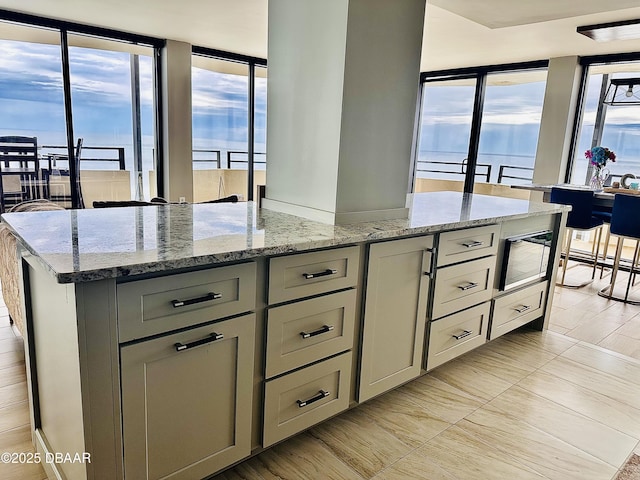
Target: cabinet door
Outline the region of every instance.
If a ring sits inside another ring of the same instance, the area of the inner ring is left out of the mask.
[[[359,392],[359,401],[363,401],[393,388],[420,375],[424,338],[431,258],[432,236],[427,236],[374,244],[370,246],[366,287]]]
[[[251,424],[255,322],[255,314],[241,317],[122,347],[121,352],[121,366],[125,479],[185,479],[202,478],[249,455],[251,448]]]

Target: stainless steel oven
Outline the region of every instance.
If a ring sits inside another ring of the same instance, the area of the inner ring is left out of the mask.
[[[553,234],[550,230],[542,231],[506,238],[499,288],[504,291],[534,282],[546,276]]]

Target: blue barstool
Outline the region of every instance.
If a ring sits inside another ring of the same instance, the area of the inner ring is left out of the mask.
[[[562,271],[562,276],[559,285],[572,288],[580,288],[592,282],[595,277],[595,273],[596,269],[602,230],[603,220],[593,216],[593,203],[594,193],[592,190],[580,189],[573,189],[557,187],[553,187],[551,191],[550,202],[560,204],[571,205],[572,209],[567,218],[567,238]],[[591,280],[578,285],[565,285],[565,278],[573,234],[573,230],[586,231],[593,229],[598,229],[598,237],[594,254],[592,249],[593,259],[593,267]]]
[[[610,229],[611,234],[618,236],[610,285],[600,290],[599,294],[610,299],[619,300],[629,303],[640,304],[640,301],[630,301],[628,297],[633,278],[635,274],[634,269],[637,262],[640,244],[640,221],[638,214],[640,207],[640,196],[625,194],[615,194]],[[631,239],[636,241],[636,247],[631,260],[631,264],[627,286],[624,298],[613,297],[613,291],[620,264],[622,251],[625,239]]]
[[[600,278],[601,280],[603,277],[605,263],[607,260],[608,249],[611,235],[610,227],[612,212],[603,210],[592,210],[592,216],[603,220],[603,227],[607,225],[605,238],[603,246],[602,258]],[[598,247],[599,250],[599,244]]]

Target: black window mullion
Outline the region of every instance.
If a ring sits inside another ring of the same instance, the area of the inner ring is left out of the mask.
[[[247,201],[253,201],[254,181],[254,150],[255,134],[254,130],[255,126],[255,64],[251,62],[248,66],[248,124],[248,162],[247,166],[248,170],[247,174],[248,180]]]
[[[484,72],[478,75],[476,82],[473,113],[470,135],[469,148],[467,160],[467,168],[463,191],[466,193],[472,193],[474,186],[480,136],[483,110],[486,87],[486,80],[487,74]]]
[[[154,96],[155,134],[155,154],[154,158],[156,175],[156,188],[157,196],[167,199],[167,192],[165,192],[164,171],[164,153],[163,149],[164,139],[164,129],[163,108],[162,104],[163,100],[163,95],[161,86],[162,70],[163,69],[161,48],[157,47],[154,50],[154,69],[153,84]]]
[[[67,139],[67,153],[69,161],[70,191],[72,203],[72,208],[81,208],[81,203],[79,185],[80,184],[79,173],[79,163],[75,157],[75,139],[74,135],[73,122],[70,73],[68,37],[67,30],[60,30],[63,85],[63,88]]]

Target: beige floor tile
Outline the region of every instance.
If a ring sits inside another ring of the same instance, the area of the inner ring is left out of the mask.
[[[0,477],[4,480],[46,480],[47,477],[41,465],[39,464],[4,464],[0,463]]]
[[[589,293],[582,293],[580,290],[567,288],[556,288],[553,299],[553,306],[555,306],[566,309],[570,309],[576,306],[589,299],[590,296]]]
[[[481,406],[484,402],[469,394],[436,378],[432,374],[427,374],[399,388],[398,392],[409,395],[416,402],[439,418],[442,418],[450,423],[454,423],[458,421]]]
[[[616,332],[614,332],[598,343],[598,345],[624,354],[636,359],[640,359],[640,340],[621,335]]]
[[[610,321],[605,319],[600,316],[596,316],[591,318],[584,320],[575,328],[569,331],[566,335],[573,338],[593,344],[597,344],[619,328],[620,328],[620,324],[614,321]]]
[[[481,441],[476,437],[459,428],[454,426],[431,440],[395,465],[396,468],[405,463],[426,461],[434,464],[460,480],[485,480],[494,479],[527,480],[531,479],[540,480],[544,478],[540,474],[490,445]]]
[[[17,451],[16,446],[27,444],[31,445],[31,434],[30,425],[24,425],[14,429],[2,432],[0,435],[0,452],[9,451]]]
[[[615,333],[619,334],[635,339],[640,340],[640,319],[636,316],[631,319],[621,326]]]
[[[536,369],[540,367],[557,356],[557,354],[542,348],[538,341],[538,338],[530,335],[518,332],[517,334],[507,334],[483,346],[482,349],[496,352],[502,357],[508,358],[519,366],[524,365],[532,369]],[[548,336],[548,332],[544,335]]]
[[[307,434],[301,434],[260,454],[249,461],[214,478],[217,479],[263,479],[267,480],[278,479],[340,480],[357,480],[363,478],[333,455],[322,442]]]
[[[426,408],[420,406],[419,402],[412,400],[410,396],[403,392],[393,391],[385,394],[358,407],[361,412],[369,416],[373,422],[406,444],[414,447],[418,447],[431,438],[439,434],[452,425],[444,419],[438,417]]]
[[[550,324],[548,328],[550,329],[548,330],[555,332],[555,333],[564,334],[568,333],[570,330],[570,329],[562,327],[556,325]]]
[[[14,383],[0,388],[0,408],[18,403],[28,401],[27,390],[24,384],[18,383]]]
[[[508,348],[488,348],[492,345],[488,344],[468,353],[463,362],[472,364],[476,367],[513,384],[517,382],[537,369],[512,357],[505,356],[501,353]],[[500,347],[505,347],[503,343]]]
[[[614,355],[601,348],[595,348],[590,345],[581,343],[574,346],[562,354],[561,356],[575,362],[590,367],[617,377],[625,381],[630,381],[640,386],[640,361],[636,360],[626,359],[620,356]]]
[[[554,332],[533,330],[525,327],[507,334],[499,338],[513,342],[521,348],[532,347],[558,355],[577,343],[577,340]],[[523,360],[528,362],[530,359],[525,357]]]
[[[561,405],[576,412],[586,416],[626,434],[640,440],[640,411],[605,395],[572,383],[553,375],[538,371],[519,382],[518,386]]]
[[[23,403],[16,404],[6,407],[0,408],[0,433],[30,424],[30,420],[28,406],[28,402],[21,402]]]
[[[0,339],[11,339],[15,338],[15,335],[13,331],[12,327],[7,325],[8,326],[1,326],[0,329]],[[0,325],[3,325],[2,320],[1,318],[0,321]]]
[[[2,368],[0,366],[0,387],[13,384],[19,383],[23,384],[23,385],[26,390],[26,372],[24,364],[15,364],[17,365],[12,365]]]
[[[638,319],[640,314],[640,306],[634,305],[627,303],[614,301],[608,308],[601,312],[601,315],[608,320],[614,320],[619,322],[617,323],[622,323]]]
[[[0,369],[8,366],[17,365],[24,365],[25,361],[24,354],[24,349],[8,352],[0,353]]]
[[[356,408],[315,427],[309,431],[310,435],[323,442],[333,454],[365,478],[370,478],[414,449],[371,420],[371,418]]]
[[[506,415],[501,410],[489,405],[485,405],[458,423],[457,426],[527,466],[552,480],[600,480],[610,478],[617,472],[617,468],[612,466],[557,438],[519,419],[519,413],[516,408],[513,415]]]
[[[622,403],[640,410],[640,388],[638,388],[638,384],[626,379],[620,378],[593,368],[562,357],[557,357],[539,370],[554,375],[567,381],[607,396]]]
[[[624,464],[628,456],[633,450],[637,443],[637,439],[604,425],[561,405],[527,391],[518,386],[514,386],[490,402],[488,406],[496,408],[508,415],[515,415],[518,419],[559,439],[609,464],[617,469]]]
[[[11,352],[18,350],[23,350],[23,345],[22,347],[23,340],[17,337],[8,338],[0,339],[0,353]]]
[[[433,370],[431,375],[485,402],[491,400],[514,384],[479,367],[473,363],[468,362],[462,357],[447,363]]]
[[[423,480],[427,479],[432,480],[457,480],[457,478],[436,464],[431,462],[427,457],[416,452],[412,452],[374,477],[374,480]]]

